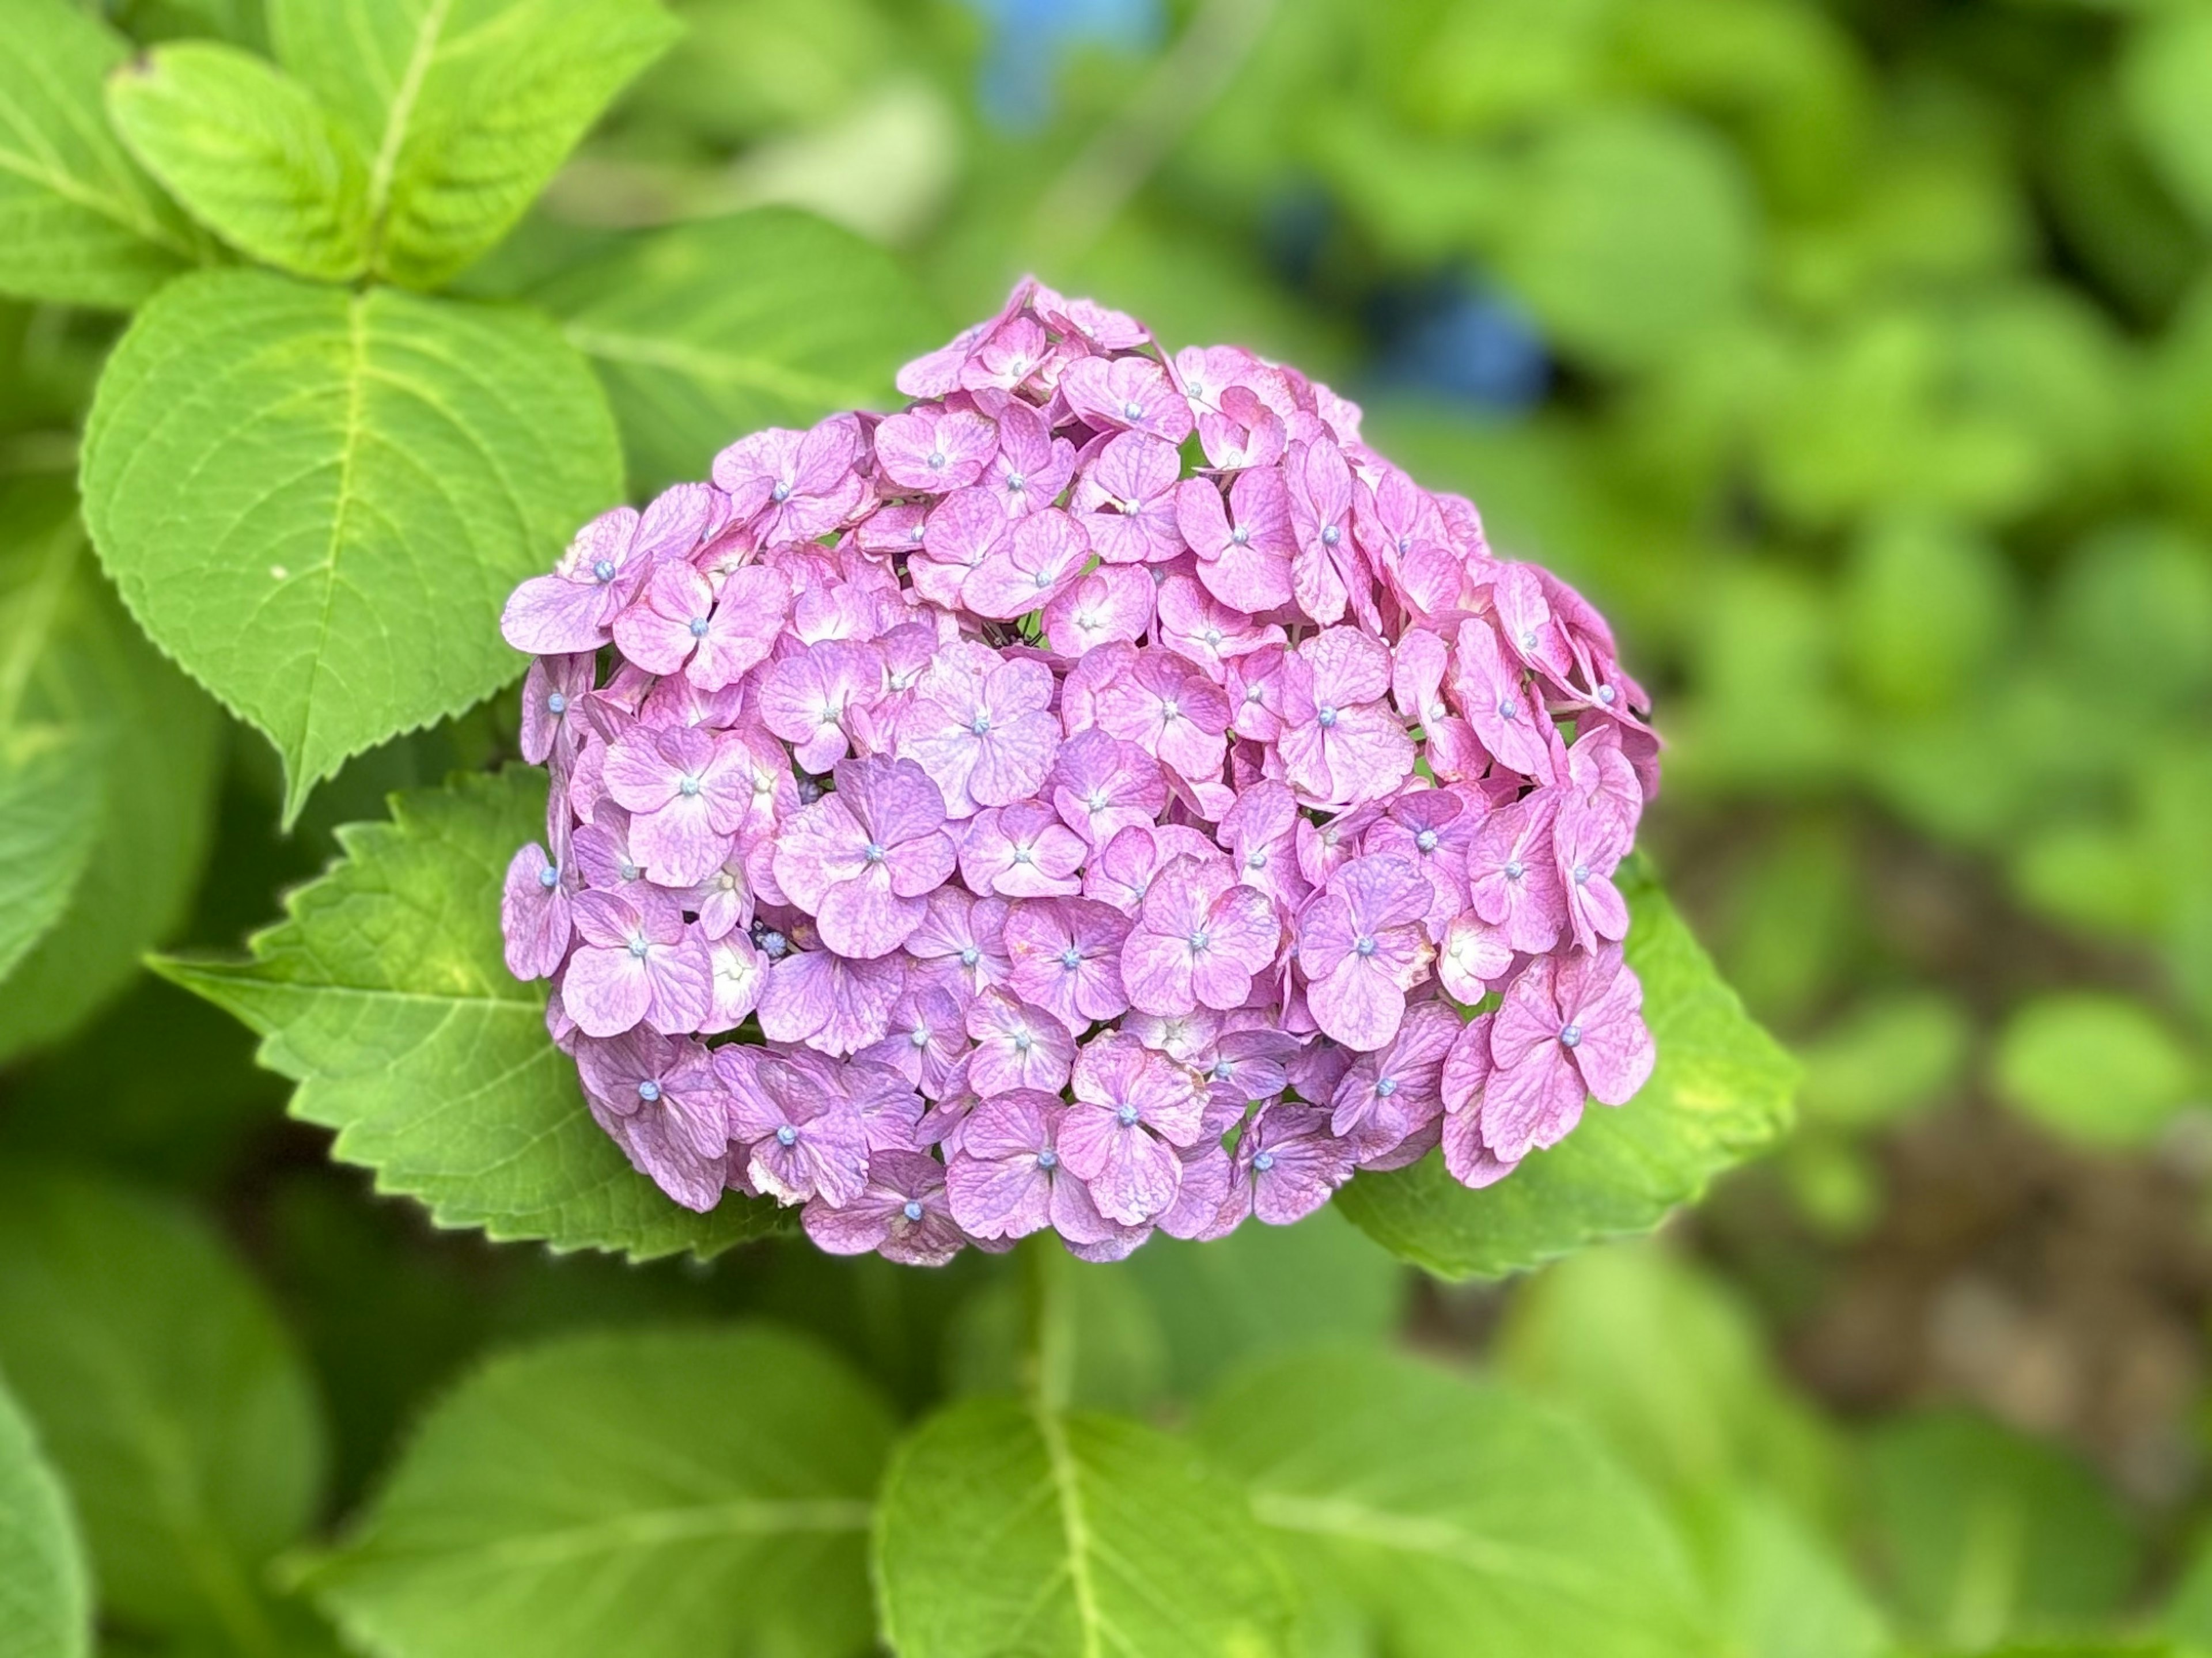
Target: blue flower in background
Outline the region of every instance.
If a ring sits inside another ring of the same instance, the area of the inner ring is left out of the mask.
[[[1371,312],[1378,349],[1369,371],[1374,381],[1394,389],[1421,391],[1502,412],[1521,412],[1543,399],[1550,381],[1550,360],[1531,317],[1510,299],[1460,272],[1413,289],[1392,291],[1377,299]]]
[[[967,0],[992,27],[992,41],[979,73],[978,98],[987,119],[1009,131],[1032,131],[1046,123],[1054,111],[1056,70],[1069,49],[1089,43],[1129,52],[1145,51],[1158,42],[1164,26],[1162,0]]]

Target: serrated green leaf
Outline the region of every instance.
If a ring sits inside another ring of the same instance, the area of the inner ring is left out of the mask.
[[[689,1249],[705,1256],[773,1228],[775,1206],[730,1195],[708,1216],[682,1209],[629,1165],[585,1108],[573,1061],[554,1047],[545,1028],[543,988],[515,981],[504,964],[497,910],[505,868],[517,847],[542,836],[546,784],[542,772],[520,768],[392,797],[392,820],[340,829],[345,859],[287,899],[288,919],[253,937],[247,961],[157,961],[162,975],[230,1011],[261,1035],[260,1062],[297,1082],[292,1114],[338,1132],[332,1154],[374,1170],[380,1189],[420,1199],[441,1226],[483,1228],[495,1239],[544,1239],[560,1249],[600,1247],[644,1258]]]
[[[811,1342],[764,1328],[617,1333],[574,1337],[492,1361],[434,1411],[357,1533],[307,1573],[306,1586],[362,1651],[428,1658],[530,1653],[532,1658],[690,1658],[708,1652],[742,1658],[849,1658],[870,1637],[865,1546],[873,1494],[893,1434],[889,1412],[869,1387]]]
[[[1751,1019],[1659,888],[1646,877],[1623,876],[1633,920],[1626,950],[1644,987],[1644,1014],[1658,1050],[1654,1077],[1634,1099],[1620,1108],[1591,1108],[1561,1145],[1530,1155],[1511,1177],[1479,1192],[1458,1185],[1434,1154],[1407,1170],[1358,1175],[1335,1199],[1349,1218],[1395,1252],[1443,1278],[1497,1276],[1527,1268],[1596,1239],[1650,1230],[1676,1206],[1698,1197],[1713,1176],[1773,1142],[1790,1123],[1799,1069],[1787,1054]]]
[[[1188,1446],[1133,1422],[1108,1416],[1059,1413],[1003,1398],[960,1402],[928,1420],[901,1447],[884,1482],[874,1555],[884,1637],[898,1658],[1099,1658],[1113,1654],[1158,1658],[1275,1658],[1285,1652],[1293,1594],[1235,1486],[1203,1467]]]
[[[302,1367],[258,1289],[200,1222],[162,1202],[56,1172],[14,1172],[0,1186],[0,1363],[71,1488],[106,1616],[155,1630],[220,1634],[245,1653],[276,1650],[258,1584],[264,1563],[297,1537],[316,1508],[324,1451],[314,1402]]]
[[[191,227],[136,167],[108,127],[102,105],[103,78],[131,52],[128,42],[69,0],[12,0],[7,21],[7,49],[0,53],[0,292],[44,301],[115,308],[134,306],[199,256]]]
[[[1359,1605],[1395,1658],[1706,1658],[1720,1649],[1686,1556],[1648,1494],[1580,1431],[1515,1392],[1380,1351],[1345,1348],[1281,1358],[1242,1376],[1201,1412],[1195,1436],[1220,1465],[1249,1482],[1253,1510],[1303,1576]]]
[[[767,426],[804,427],[834,410],[894,405],[893,374],[902,361],[939,343],[947,332],[930,302],[890,255],[850,232],[797,210],[772,207],[661,230],[553,281],[532,296],[562,319],[569,342],[595,361],[623,427],[633,477],[643,489],[704,476],[714,453],[737,437]]]
[[[89,1651],[90,1618],[88,1587],[75,1526],[62,1485],[41,1454],[32,1430],[3,1382],[0,1382],[0,1658],[77,1658]]]
[[[1891,1418],[1876,1430],[1866,1449],[1867,1518],[1875,1554],[1899,1617],[1929,1639],[1958,1651],[1981,1651],[2003,1638],[2054,1637],[2094,1631],[2118,1612],[2141,1574],[2143,1551],[2124,1510],[2091,1472],[2059,1450],[1980,1417],[1954,1411]]]
[[[368,207],[372,274],[414,288],[435,287],[459,273],[506,234],[616,94],[675,40],[680,27],[654,0],[270,0],[270,32],[278,60],[318,95],[369,159]]]
[[[158,645],[275,743],[286,764],[288,822],[313,787],[356,752],[477,703],[514,675],[520,662],[498,635],[500,608],[518,580],[549,567],[578,525],[620,495],[618,445],[601,394],[583,362],[531,313],[420,298],[386,288],[352,294],[307,287],[269,275],[231,270],[180,280],[147,307],[118,347],[100,386],[84,440],[83,494],[94,540],[131,611]]]
[[[255,54],[210,42],[187,42],[159,49],[120,68],[107,82],[107,107],[116,129],[137,157],[198,219],[233,246],[261,261],[306,277],[350,281],[365,269],[368,228],[367,160],[357,145],[302,86]]]
[[[0,489],[0,732],[40,752],[28,781],[65,796],[39,808],[26,796],[17,801],[53,856],[21,865],[12,884],[33,890],[0,895],[0,934],[13,932],[21,944],[0,999],[0,1060],[65,1034],[121,989],[138,969],[140,955],[181,921],[194,893],[209,833],[220,723],[212,704],[158,655],[131,623],[95,570],[65,489],[51,481]]]

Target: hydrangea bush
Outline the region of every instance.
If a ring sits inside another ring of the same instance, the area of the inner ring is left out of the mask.
[[[1658,776],[1649,706],[1595,609],[1544,568],[1493,556],[1471,503],[1425,490],[1361,441],[1359,409],[1320,384],[1233,346],[1166,353],[1132,318],[1024,281],[1000,313],[900,374],[907,409],[744,436],[715,458],[712,477],[586,525],[555,571],[514,591],[502,630],[528,653],[522,744],[552,775],[546,837],[516,852],[504,885],[506,959],[519,978],[552,980],[547,1017],[600,1126],[675,1202],[704,1212],[732,1190],[795,1206],[821,1248],[928,1265],[1049,1229],[1086,1260],[1121,1258],[1154,1232],[1194,1239],[1308,1215],[1358,1170],[1402,1168],[1436,1149],[1461,1183],[1487,1186],[1574,1128],[1586,1098],[1625,1104],[1654,1064],[1614,873]]]

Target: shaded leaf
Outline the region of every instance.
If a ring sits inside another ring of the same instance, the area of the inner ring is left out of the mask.
[[[369,161],[367,207],[372,274],[410,286],[435,287],[456,275],[505,234],[617,92],[677,39],[678,24],[654,0],[270,0],[270,29],[278,60],[319,96]]]
[[[838,409],[898,406],[891,379],[902,361],[940,343],[947,332],[932,306],[890,255],[849,232],[796,210],[772,207],[659,231],[554,280],[532,295],[562,319],[568,341],[595,361],[623,428],[633,475],[645,489],[705,475],[714,453],[743,434],[768,426],[803,427]]]
[[[1201,1412],[1196,1436],[1221,1465],[1249,1482],[1253,1510],[1302,1575],[1355,1602],[1376,1627],[1382,1649],[1398,1658],[1702,1658],[1718,1649],[1688,1560],[1649,1496],[1578,1430],[1516,1393],[1379,1351],[1343,1349],[1281,1358],[1242,1375]]]
[[[865,1548],[873,1494],[893,1433],[888,1412],[867,1385],[811,1343],[763,1327],[605,1333],[570,1338],[493,1360],[434,1411],[356,1533],[307,1572],[306,1585],[361,1650],[435,1658],[528,1652],[534,1658],[690,1658],[700,1653],[848,1658],[870,1636]]]
[[[978,1399],[955,1405],[926,1422],[899,1449],[884,1484],[874,1547],[884,1638],[898,1658],[1088,1658],[1111,1653],[1155,1658],[1267,1658],[1284,1653],[1292,1596],[1235,1487],[1197,1462],[1188,1447],[1132,1421],[1102,1415],[1061,1415],[1006,1399]]]
[[[192,276],[168,288],[141,314],[109,361],[88,423],[82,465],[86,514],[100,555],[139,623],[161,647],[275,743],[287,766],[286,820],[349,755],[477,702],[516,673],[520,662],[498,636],[500,607],[518,580],[550,566],[578,525],[619,495],[618,448],[602,398],[583,363],[529,313],[416,298],[386,288],[349,294],[238,270]]]
[[[136,167],[108,127],[102,105],[103,78],[131,52],[128,42],[69,0],[11,0],[8,20],[8,49],[0,54],[0,292],[64,303],[125,309],[141,301],[199,254],[191,228]]]
[[[201,222],[252,258],[301,276],[335,281],[351,280],[365,268],[368,230],[368,166],[356,144],[303,87],[256,55],[214,43],[187,42],[160,49],[121,68],[108,82],[107,106],[115,126],[135,155]]]
[[[164,1203],[50,1170],[12,1174],[0,1190],[0,1363],[71,1489],[107,1616],[157,1630],[219,1634],[243,1651],[273,1650],[269,1615],[258,1587],[264,1562],[295,1539],[313,1513],[321,1479],[323,1445],[315,1406],[301,1366],[259,1291],[204,1225]]]
[[[483,1227],[494,1239],[544,1239],[561,1249],[597,1246],[647,1257],[688,1249],[708,1255],[775,1224],[774,1206],[730,1195],[708,1216],[682,1209],[633,1168],[587,1113],[572,1060],[554,1046],[544,1026],[544,989],[514,981],[503,961],[498,910],[503,872],[516,847],[542,835],[546,779],[530,768],[393,796],[391,822],[347,826],[337,833],[347,856],[321,879],[289,895],[287,919],[250,939],[251,958],[237,962],[162,960],[162,974],[233,1013],[262,1036],[260,1062],[301,1084],[290,1106],[294,1115],[337,1131],[333,1156],[374,1169],[380,1190],[419,1198],[440,1225]]]
[[[2194,1058],[2158,1017],[2136,1002],[2109,993],[2074,991],[2035,997],[2013,1013],[2000,1034],[1994,1059],[1994,1083],[2002,1099],[2063,1135],[2093,1145],[2136,1146],[2154,1138],[2197,1088],[2201,1071]]]
[[[1644,1014],[1657,1047],[1657,1066],[1647,1086],[1623,1108],[1587,1108],[1581,1125],[1551,1151],[1531,1153],[1516,1172],[1495,1186],[1473,1192],[1454,1181],[1435,1153],[1405,1171],[1358,1176],[1336,1197],[1346,1216],[1395,1253],[1443,1277],[1496,1276],[1521,1270],[1599,1238],[1650,1230],[1675,1206],[1698,1198],[1713,1176],[1771,1143],[1789,1125],[1798,1069],[1785,1052],[1750,1018],[1657,885],[1647,875],[1623,874],[1632,916],[1626,957],[1644,982]]]
[[[76,1658],[90,1650],[88,1590],[74,1525],[62,1485],[40,1451],[32,1430],[3,1384],[0,1386],[0,1658]]]

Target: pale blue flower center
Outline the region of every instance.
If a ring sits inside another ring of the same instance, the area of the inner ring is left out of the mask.
[[[1265,847],[1255,849],[1247,855],[1246,863],[1248,867],[1255,870],[1264,869],[1267,865],[1270,855]]]
[[[933,451],[927,459],[927,465],[933,470],[942,470],[947,464],[947,459],[941,451]]]
[[[1399,1085],[1396,1078],[1386,1076],[1377,1081],[1375,1087],[1375,1091],[1378,1097],[1386,1098],[1391,1097],[1397,1091]]]
[[[1079,950],[1072,945],[1063,951],[1060,959],[1063,968],[1069,971],[1076,971],[1082,966],[1084,958]]]
[[[1275,1158],[1271,1151],[1262,1151],[1255,1155],[1251,1166],[1255,1172],[1263,1174],[1270,1171],[1274,1165]]]
[[[1401,556],[1409,553],[1413,544],[1413,537],[1409,535],[1401,535],[1396,540],[1396,549]]]
[[[787,501],[792,493],[792,485],[782,482],[779,482],[773,486],[771,492],[771,501],[779,505]]]
[[[773,960],[781,958],[788,950],[788,942],[780,932],[770,930],[763,934],[758,941],[759,946],[763,952]]]
[[[931,1040],[931,1033],[927,1028],[917,1028],[910,1033],[909,1040],[912,1046],[917,1049],[927,1048]]]
[[[654,1103],[661,1097],[661,1089],[656,1080],[646,1079],[638,1084],[636,1090],[639,1098],[646,1103]]]
[[[918,519],[909,529],[908,538],[910,542],[918,544],[926,539],[926,523]]]
[[[564,714],[567,706],[567,700],[563,694],[555,691],[548,694],[544,701],[544,706],[548,713],[556,716]]]
[[[1232,530],[1230,539],[1238,546],[1249,545],[1251,532],[1248,527],[1241,525]]]
[[[787,1124],[777,1127],[775,1136],[779,1145],[787,1148],[794,1145],[798,1136],[797,1130],[790,1125]]]
[[[1357,939],[1354,948],[1357,954],[1363,958],[1370,957],[1375,954],[1377,947],[1377,941],[1371,936],[1362,936]]]
[[[1524,874],[1524,865],[1519,859],[1509,859],[1504,866],[1504,872],[1508,879],[1513,881],[1519,881]]]
[[[1585,884],[1590,878],[1590,872],[1586,865],[1577,864],[1571,872],[1571,878],[1577,886]]]
[[[1248,704],[1256,704],[1261,701],[1264,689],[1261,684],[1255,683],[1248,686],[1244,699]]]
[[[879,843],[870,841],[864,848],[863,854],[866,860],[872,864],[881,863],[885,856],[885,850]]]
[[[679,780],[678,792],[687,798],[695,797],[700,793],[701,782],[697,776],[687,774]]]
[[[1133,1104],[1125,1104],[1120,1107],[1116,1114],[1117,1121],[1123,1127],[1133,1126],[1138,1122],[1139,1115],[1139,1109]]]
[[[1205,952],[1210,947],[1210,932],[1202,928],[1194,931],[1188,937],[1188,945],[1194,954]]]
[[[1015,1034],[1012,1045],[1017,1052],[1025,1054],[1030,1050],[1034,1044],[1032,1036],[1025,1031]]]
[[[978,713],[970,722],[969,728],[972,734],[980,737],[988,735],[992,728],[991,720],[988,713]]]
[[[1340,531],[1335,525],[1330,525],[1323,528],[1321,536],[1321,540],[1325,546],[1335,547],[1340,540]]]
[[[689,631],[694,638],[703,638],[708,632],[710,624],[708,617],[702,615],[691,617],[689,623]]]
[[[618,875],[623,881],[628,882],[638,879],[641,872],[640,867],[626,859],[618,865]]]
[[[1415,843],[1419,850],[1425,853],[1433,852],[1438,842],[1437,832],[1431,829],[1425,829],[1418,833],[1415,838]]]
[[[1030,847],[1018,845],[1012,848],[1012,861],[1018,864],[1026,865],[1032,862],[1033,855],[1032,850]]]
[[[1022,473],[1016,471],[1006,474],[1005,481],[1006,488],[1010,492],[1018,494],[1024,491],[1026,480]]]
[[[592,571],[595,580],[603,584],[611,581],[616,573],[616,567],[611,560],[601,559],[593,563]]]
[[[1609,684],[1601,684],[1596,689],[1595,698],[1603,706],[1611,706],[1615,700],[1616,695],[1615,689]]]
[[[921,1217],[921,1199],[918,1198],[908,1198],[899,1212],[909,1220],[920,1220]]]
[[[650,947],[648,940],[640,933],[633,933],[628,943],[628,950],[634,958],[642,960],[647,957]]]
[[[1122,410],[1125,419],[1133,422],[1140,420],[1145,416],[1145,407],[1139,403],[1133,400],[1125,403]]]
[[[1519,645],[1523,651],[1534,649],[1536,644],[1537,636],[1534,630],[1524,630],[1519,636]]]
[[[1510,698],[1501,698],[1498,707],[1498,712],[1500,718],[1510,721],[1519,718],[1520,709],[1517,702]]]
[[[1559,1040],[1563,1047],[1571,1049],[1578,1046],[1583,1035],[1578,1023],[1571,1023],[1563,1028],[1559,1035]]]
[[[556,865],[549,864],[542,868],[538,878],[541,887],[550,890],[557,885],[560,878],[558,868]]]
[[[1037,1153],[1036,1159],[1036,1166],[1048,1172],[1058,1167],[1059,1160],[1055,1152],[1048,1148]]]
[[[1210,647],[1218,647],[1224,641],[1222,630],[1215,627],[1209,627],[1205,631],[1203,637],[1206,643]]]
[[[1318,724],[1324,729],[1333,728],[1338,719],[1338,711],[1334,706],[1323,705],[1319,709],[1316,715]]]
[[[1231,1080],[1233,1077],[1233,1063],[1224,1059],[1218,1060],[1209,1073],[1212,1080],[1224,1082]]]
[[[963,947],[959,953],[960,959],[963,966],[971,968],[976,965],[980,959],[980,950],[973,944]]]

